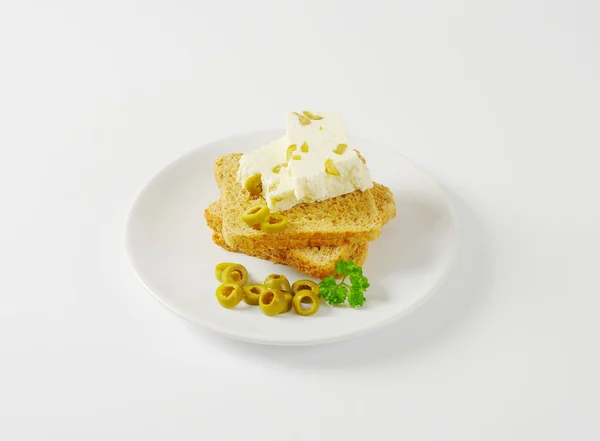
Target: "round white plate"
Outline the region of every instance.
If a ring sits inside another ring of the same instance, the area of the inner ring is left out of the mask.
[[[214,266],[220,261],[233,261],[245,265],[252,279],[260,283],[269,273],[284,273],[291,281],[307,277],[293,269],[241,254],[225,251],[213,243],[203,215],[204,209],[220,197],[213,176],[213,167],[217,157],[226,153],[250,151],[282,135],[280,131],[263,131],[221,140],[194,150],[169,165],[155,176],[140,192],[132,207],[126,226],[126,246],[134,270],[146,288],[171,310],[191,321],[231,338],[258,343],[281,345],[306,345],[330,342],[364,334],[404,316],[422,304],[434,293],[449,271],[456,257],[458,244],[458,228],[454,209],[441,188],[421,170],[401,154],[366,140],[354,138],[352,143],[367,159],[374,181],[388,186],[394,192],[398,216],[384,227],[381,237],[371,244],[363,271],[372,283],[366,294],[367,300],[363,308],[333,307],[323,303],[316,316],[304,317],[291,313],[271,318],[262,314],[259,308],[242,303],[232,310],[223,309],[215,299],[215,290],[218,284],[214,276]]]

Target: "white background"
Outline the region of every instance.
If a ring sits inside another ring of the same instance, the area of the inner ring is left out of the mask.
[[[600,438],[600,290],[598,280],[600,269],[600,39],[598,2],[588,1],[263,1],[110,1],[1,2],[0,11],[0,276],[0,440],[104,440],[108,439],[247,440],[592,440]],[[230,341],[194,328],[162,307],[139,284],[124,254],[123,230],[129,206],[141,186],[167,163],[201,144],[240,132],[282,127],[284,112],[304,108],[340,111],[352,133],[388,145],[409,156],[439,180],[457,208],[463,236],[459,263],[437,295],[413,315],[379,332],[347,342],[304,348],[264,347]]]

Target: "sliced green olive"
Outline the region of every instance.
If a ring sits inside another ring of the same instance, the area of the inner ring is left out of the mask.
[[[340,174],[333,162],[330,158],[325,161],[325,170],[328,174],[336,176],[340,176]]]
[[[309,149],[309,146],[306,141],[301,145],[301,151],[304,153],[308,153]]]
[[[310,124],[311,124],[311,120],[305,116],[300,114],[296,112],[293,112],[294,114],[298,116],[299,121],[302,126],[306,126]]]
[[[297,280],[292,286],[292,290],[294,294],[298,293],[299,291],[306,290],[313,292],[316,296],[320,297],[320,289],[318,284],[310,280]],[[309,299],[304,299],[303,303],[309,302]]]
[[[321,120],[325,117],[320,116],[308,111],[303,111],[302,113],[307,117],[312,120]]]
[[[342,155],[346,150],[348,146],[347,144],[338,144],[336,148],[336,149],[333,150],[333,152],[339,155]]]
[[[264,286],[268,288],[272,288],[291,293],[293,292],[289,281],[285,275],[279,274],[270,274],[265,278],[264,282]]]
[[[219,303],[224,307],[229,309],[234,307],[239,304],[243,297],[242,288],[238,285],[234,283],[224,283],[219,286],[216,291],[216,296]]]
[[[270,316],[274,316],[278,314],[286,308],[286,302],[285,295],[282,291],[275,289],[270,288],[266,290],[260,294],[259,299],[259,306],[265,315]]]
[[[231,283],[238,284],[240,287],[245,285],[248,280],[248,272],[246,268],[242,265],[238,264],[234,264],[227,267],[223,270],[222,275],[222,282],[227,284]]]
[[[244,186],[247,191],[252,194],[260,194],[262,191],[262,183],[261,178],[262,178],[261,174],[255,174],[248,178],[245,183]]]
[[[255,306],[259,304],[259,299],[260,295],[268,289],[264,285],[254,284],[246,285],[242,288],[243,292],[243,301],[249,305]]]
[[[218,281],[221,282],[222,280],[222,272],[229,266],[234,265],[234,263],[228,262],[221,262],[216,265],[215,270],[215,275]]]
[[[287,163],[277,164],[273,169],[273,173],[277,173],[276,174],[280,172],[282,167],[287,167]]]
[[[295,294],[292,301],[294,309],[297,314],[304,316],[308,316],[312,315],[318,311],[319,307],[319,297],[309,290],[302,290]],[[302,303],[307,303],[311,306],[307,309],[303,309]]]
[[[267,233],[277,233],[281,232],[286,229],[287,222],[287,218],[284,216],[277,213],[270,213],[267,219],[261,222],[260,226],[261,230]],[[275,198],[272,199],[275,201]]]
[[[293,154],[297,149],[297,145],[295,144],[291,144],[293,145],[288,146],[286,153],[286,159],[289,161],[291,158]]]
[[[265,204],[260,204],[252,207],[245,212],[241,217],[246,224],[250,226],[256,225],[266,220],[270,213],[269,209]]]
[[[293,298],[292,294],[288,293],[289,292],[284,292],[285,300],[285,306],[283,309],[280,313],[281,314],[287,313],[288,312],[292,309],[293,305]]]

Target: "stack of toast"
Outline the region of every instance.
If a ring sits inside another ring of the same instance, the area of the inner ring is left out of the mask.
[[[334,273],[337,260],[352,260],[362,267],[368,252],[368,242],[378,238],[384,225],[396,216],[396,209],[392,193],[389,188],[375,183],[372,188],[363,192],[359,190],[324,201],[299,204],[282,213],[288,218],[287,228],[279,233],[266,233],[248,226],[243,222],[242,217],[246,210],[266,200],[260,195],[252,195],[236,180],[241,154],[227,154],[217,159],[215,166],[215,178],[221,195],[220,200],[212,203],[204,212],[208,226],[213,230],[213,242],[227,250],[242,253],[292,267],[320,280]]]

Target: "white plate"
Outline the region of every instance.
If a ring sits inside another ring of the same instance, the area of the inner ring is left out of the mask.
[[[456,257],[458,244],[458,228],[454,209],[441,188],[419,168],[397,152],[362,139],[353,138],[353,144],[366,157],[374,180],[391,188],[395,196],[398,217],[384,227],[380,238],[372,243],[363,270],[371,283],[364,308],[353,310],[348,307],[332,307],[323,303],[315,316],[303,317],[290,313],[272,318],[264,316],[259,309],[242,303],[232,311],[222,308],[215,299],[215,290],[218,284],[214,276],[214,265],[221,261],[233,261],[245,265],[253,279],[260,282],[269,273],[284,273],[291,281],[307,277],[290,268],[240,254],[227,252],[214,244],[203,216],[204,208],[220,197],[213,176],[213,166],[217,157],[225,153],[244,152],[254,149],[282,135],[280,131],[265,131],[220,140],[192,151],[169,165],[154,177],[141,191],[132,207],[126,227],[126,246],[134,270],[147,289],[173,311],[189,320],[231,338],[258,343],[282,345],[304,345],[330,342],[356,336],[378,328],[408,314],[430,297],[448,273]]]

